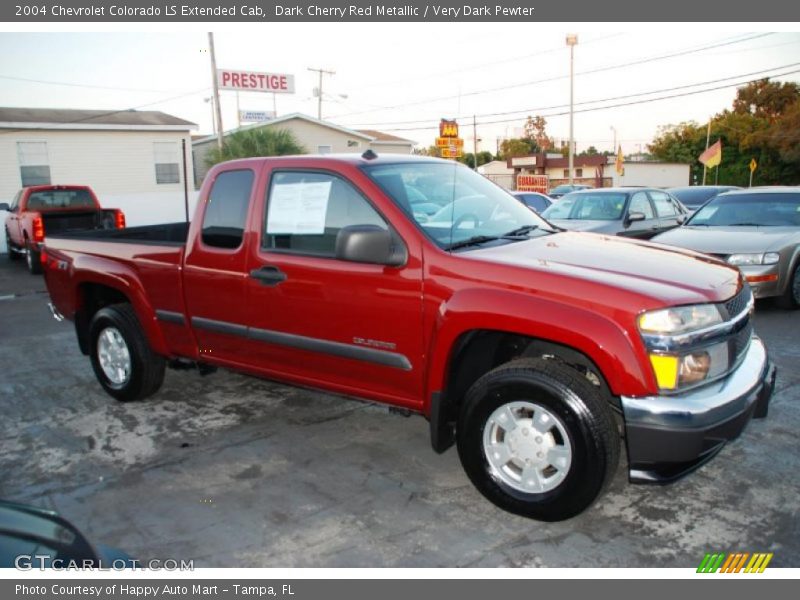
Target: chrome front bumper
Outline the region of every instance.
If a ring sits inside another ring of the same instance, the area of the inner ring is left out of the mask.
[[[726,442],[737,437],[752,418],[762,418],[766,416],[775,381],[776,369],[769,359],[764,343],[754,336],[740,365],[724,379],[687,393],[667,396],[621,397],[626,433],[631,481],[664,483],[675,479],[693,470],[714,456]]]

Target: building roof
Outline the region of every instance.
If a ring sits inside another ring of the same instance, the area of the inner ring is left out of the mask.
[[[0,128],[31,129],[100,129],[173,130],[185,131],[198,128],[196,124],[159,111],[114,110],[54,109],[14,107],[0,107]]]
[[[229,135],[238,132],[266,126],[271,126],[296,119],[302,120],[335,130],[345,134],[365,140],[372,143],[389,143],[398,144],[402,143],[413,145],[413,141],[408,140],[373,130],[354,130],[333,123],[328,121],[322,120],[300,113],[290,113],[264,122],[260,122],[225,131],[224,135]],[[193,145],[205,144],[217,139],[217,135],[209,135],[193,141]]]
[[[372,143],[385,143],[409,145],[414,145],[413,141],[376,130],[366,129],[355,130],[373,138]]]

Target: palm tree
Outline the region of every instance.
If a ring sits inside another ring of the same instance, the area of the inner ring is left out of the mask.
[[[278,156],[307,153],[306,149],[299,143],[291,131],[284,129],[262,128],[256,128],[233,133],[225,137],[221,149],[215,146],[208,153],[206,157],[206,163],[209,167],[218,163],[234,159],[264,156]]]

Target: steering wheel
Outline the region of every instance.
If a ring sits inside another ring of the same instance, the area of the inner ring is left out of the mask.
[[[456,219],[456,220],[453,224],[452,228],[457,229],[464,223],[469,220],[473,221],[474,227],[472,228],[477,228],[480,224],[480,219],[476,214],[472,213],[465,213]]]

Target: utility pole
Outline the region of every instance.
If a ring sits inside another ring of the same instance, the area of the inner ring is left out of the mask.
[[[223,139],[222,118],[219,97],[219,89],[215,56],[213,33],[209,31],[208,35],[209,41],[209,50],[210,54],[212,75],[214,104],[216,120],[217,142],[217,146],[222,151]]]
[[[574,119],[574,70],[573,66],[574,62],[574,47],[578,42],[578,38],[577,34],[568,34],[565,41],[570,48],[570,101],[569,124],[569,137],[568,160],[568,166],[569,172],[568,181],[569,185],[573,185],[574,146],[574,133],[573,129]]]
[[[710,117],[707,128],[707,134],[706,145],[705,149],[708,150],[710,141],[711,119]],[[706,180],[707,168],[704,163],[703,170],[703,174],[702,185],[706,185]]]
[[[319,68],[307,68],[308,70],[313,72],[317,72],[319,76],[318,95],[318,119],[322,121],[322,109],[323,87],[323,74],[331,75],[331,76],[335,75],[335,71],[331,71]]]
[[[477,138],[476,121],[476,117],[477,116],[473,115],[473,146],[474,166],[474,170],[477,171],[478,165],[477,148],[477,144],[478,140]]]

